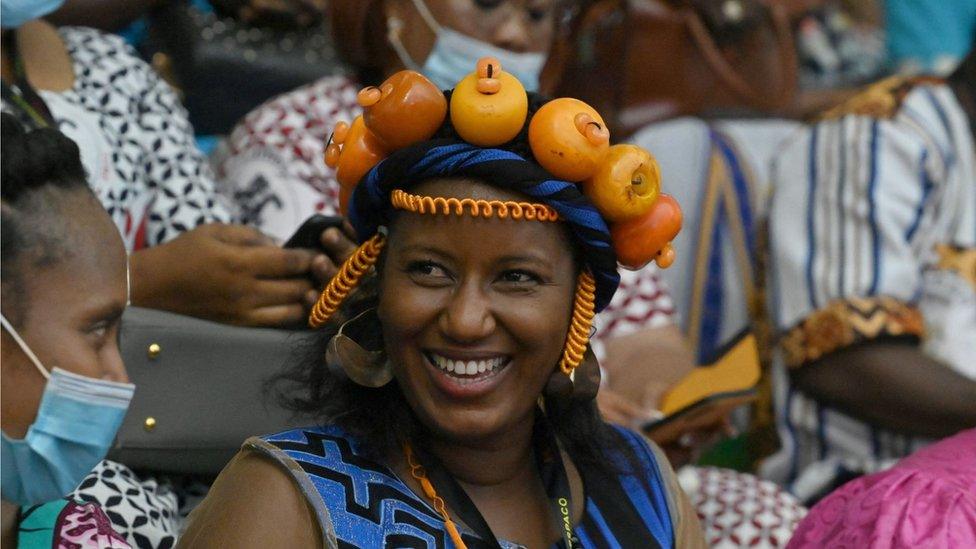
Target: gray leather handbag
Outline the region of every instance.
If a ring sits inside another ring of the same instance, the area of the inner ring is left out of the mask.
[[[132,381],[138,387],[109,458],[137,469],[174,473],[217,474],[248,437],[278,432],[302,424],[275,402],[273,396],[266,394],[266,382],[285,367],[305,358],[304,351],[316,332],[236,327],[160,311],[130,307],[123,316],[121,334],[122,355]]]

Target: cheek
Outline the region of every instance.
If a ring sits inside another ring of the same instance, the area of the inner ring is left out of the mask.
[[[421,333],[429,326],[436,322],[438,293],[418,286],[402,273],[394,273],[390,275],[384,275],[384,279],[380,286],[379,300],[377,314],[383,328],[384,337],[387,341],[387,348],[395,351],[403,341]]]

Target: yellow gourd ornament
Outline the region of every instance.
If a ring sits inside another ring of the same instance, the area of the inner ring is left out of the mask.
[[[476,71],[469,74],[459,82],[453,91],[450,102],[450,117],[455,130],[462,139],[469,143],[482,147],[494,147],[510,141],[518,135],[524,125],[528,110],[528,99],[524,87],[515,77],[503,71],[497,59],[488,57],[479,60]]]

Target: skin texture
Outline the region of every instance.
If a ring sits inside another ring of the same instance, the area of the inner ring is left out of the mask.
[[[800,389],[815,399],[836,407],[856,417],[885,428],[912,435],[935,438],[943,438],[976,424],[976,383],[923,354],[915,343],[891,340],[877,340],[843,349],[791,373],[792,379]]]
[[[555,27],[555,0],[424,0],[438,24],[502,48],[517,52],[548,51]],[[401,35],[401,39],[411,58],[421,66],[434,46],[436,36],[419,13],[411,0],[386,0],[384,6],[387,16],[397,17],[403,21],[405,30]],[[384,62],[386,77],[404,68],[398,57],[389,50]],[[378,36],[385,41],[385,35]]]
[[[390,361],[410,406],[430,433],[428,446],[466,490],[497,536],[537,547],[550,546],[560,535],[550,518],[548,502],[532,458],[531,432],[536,402],[559,359],[568,327],[577,274],[565,226],[550,223],[425,216],[404,213],[393,222],[381,269],[379,316]],[[303,517],[282,517],[272,509],[289,503],[297,489],[292,482],[289,489],[265,485],[268,501],[257,502],[231,495],[247,486],[260,471],[278,467],[268,462],[248,471],[235,462],[221,476],[229,481],[217,483],[208,496],[222,502],[198,509],[181,547],[214,547],[225,534],[242,541],[242,547],[287,546],[296,527],[318,535],[314,523]],[[498,384],[484,394],[460,399],[443,392],[434,381],[435,371],[423,354],[428,349],[448,356],[505,355],[511,360],[496,377]],[[478,183],[440,179],[417,186],[417,193],[445,196],[468,196],[496,199],[525,199]],[[572,463],[569,470],[576,519],[582,514],[582,484]],[[401,478],[422,495],[399,454],[388,461]],[[268,514],[244,508],[254,504]],[[230,519],[242,512],[246,520]],[[262,542],[251,542],[251,532]]]
[[[239,325],[264,326],[290,325],[302,322],[318,295],[318,291],[336,272],[336,264],[345,260],[354,248],[349,238],[352,230],[323,232],[320,250],[281,250],[270,240],[254,229],[236,225],[210,225],[196,228],[165,244],[135,252],[132,257],[133,304]],[[37,20],[25,24],[17,36],[28,79],[38,90],[60,91],[71,88],[74,81],[72,62],[56,30],[46,22]],[[8,82],[13,78],[11,61],[6,52],[2,52],[3,79]]]
[[[73,252],[59,262],[45,267],[34,266],[29,249],[23,252],[15,269],[27,271],[28,276],[21,276],[20,296],[26,303],[24,318],[15,328],[48,370],[56,366],[70,372],[94,378],[123,382],[128,381],[118,346],[119,321],[126,303],[126,255],[118,231],[94,196],[86,191],[52,191],[47,193],[54,208],[64,219],[69,237],[65,243]],[[8,333],[3,329],[0,369],[0,390],[2,394],[0,422],[4,433],[13,438],[23,438],[35,418],[46,381]],[[13,539],[16,509],[4,501],[3,532],[5,543]]]

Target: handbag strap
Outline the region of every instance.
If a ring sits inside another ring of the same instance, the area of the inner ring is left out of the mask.
[[[777,90],[771,94],[760,88],[749,84],[729,63],[718,47],[714,38],[707,28],[696,10],[689,7],[683,9],[686,24],[693,39],[709,67],[718,77],[723,84],[741,100],[761,110],[780,108],[786,105],[791,99],[795,92],[797,76],[797,60],[794,44],[794,40],[786,9],[779,1],[767,2],[776,36],[781,80]]]

